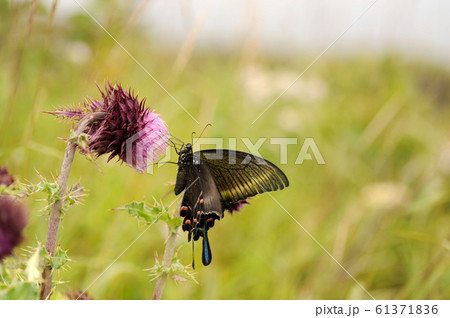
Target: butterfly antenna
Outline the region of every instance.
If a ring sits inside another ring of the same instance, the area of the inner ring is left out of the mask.
[[[207,124],[203,129],[200,135],[197,139],[198,142],[198,138],[199,140],[208,126],[212,126],[211,124]],[[193,145],[196,143],[193,143],[193,136],[195,133],[196,132],[192,132],[191,141],[192,139],[192,143]]]

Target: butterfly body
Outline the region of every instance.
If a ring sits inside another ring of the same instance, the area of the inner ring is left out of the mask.
[[[178,195],[185,190],[181,205],[180,216],[184,218],[182,229],[188,232],[188,242],[192,239],[196,241],[201,237],[203,238],[202,261],[205,266],[210,264],[212,259],[208,236],[208,230],[213,227],[216,220],[220,220],[224,215],[225,209],[231,212],[239,210],[246,203],[248,198],[260,193],[282,189],[290,184],[288,179],[280,169],[268,161],[244,152],[228,150],[205,150],[193,152],[191,144],[187,144],[179,151],[178,170],[174,193]]]

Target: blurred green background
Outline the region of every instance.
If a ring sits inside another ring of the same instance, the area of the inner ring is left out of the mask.
[[[122,2],[90,2],[89,9],[104,26],[201,124],[196,124],[87,14],[76,12],[63,22],[53,23],[51,6],[29,1],[0,1],[0,121],[1,125],[0,162],[22,181],[39,182],[36,171],[49,178],[59,172],[65,147],[63,139],[69,137],[71,125],[42,112],[57,106],[78,104],[86,96],[100,98],[95,83],[102,85],[106,78],[136,90],[166,122],[172,134],[188,142],[193,131],[200,132],[206,124],[211,123],[203,137],[229,138],[249,137],[254,143],[260,137],[281,137],[298,138],[300,144],[289,146],[288,164],[280,166],[291,182],[290,188],[272,194],[311,235],[377,299],[448,299],[450,292],[449,250],[450,166],[450,74],[438,66],[392,54],[383,56],[323,57],[252,126],[252,122],[316,57],[302,54],[281,58],[264,55],[244,39],[241,46],[230,52],[195,48],[195,34],[176,49],[169,49],[144,32],[137,9]],[[167,282],[163,299],[369,299],[368,295],[268,195],[259,195],[239,214],[225,216],[210,233],[213,261],[209,267],[197,266],[196,277],[200,284]],[[71,176],[72,184],[80,179],[88,194],[81,205],[76,206],[64,217],[58,240],[73,261],[68,269],[57,273],[55,278],[61,281],[57,291],[87,288],[146,228],[124,213],[111,210],[134,200],[153,202],[153,197],[160,199],[168,190],[168,184],[176,179],[176,165],[164,165],[152,175],[136,173],[132,168],[100,158],[96,165],[77,154]],[[159,222],[134,243],[87,292],[94,299],[150,299],[155,285],[144,269],[154,266],[154,253],[163,254],[167,228]],[[47,222],[39,211],[45,204],[33,197],[25,201],[31,213],[23,247],[45,241]],[[327,164],[319,166],[315,160],[294,164],[304,138],[313,137]],[[191,245],[187,243],[187,234],[180,232],[177,246],[182,264],[191,263]],[[279,164],[279,146],[266,142],[260,150],[264,157]],[[172,192],[164,201],[167,206],[176,199]],[[201,254],[197,247],[196,260],[200,264]],[[238,149],[247,150],[241,142]]]

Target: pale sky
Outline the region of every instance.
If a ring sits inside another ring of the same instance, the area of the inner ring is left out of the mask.
[[[260,52],[277,55],[317,54],[324,50],[348,28],[344,35],[335,42],[326,54],[331,56],[337,54],[382,54],[393,51],[403,55],[435,60],[447,64],[450,59],[450,1],[444,0],[274,0],[151,0],[145,8],[140,21],[162,45],[175,48],[179,48],[189,34],[195,34],[197,50],[206,47],[211,49],[230,50],[241,49],[242,43],[248,41],[257,46]],[[76,1],[85,6],[94,17],[101,19],[102,14],[94,11],[87,0],[63,0],[58,9],[59,21],[76,10],[81,10]],[[137,7],[145,1],[130,1],[132,5]],[[356,20],[352,27],[348,27]]]

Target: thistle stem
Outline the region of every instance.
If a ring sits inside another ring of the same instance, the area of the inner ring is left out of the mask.
[[[58,198],[52,205],[50,209],[50,213],[46,244],[46,250],[51,257],[54,257],[56,248],[58,231],[62,208],[64,203],[64,198],[74,158],[77,145],[76,143],[69,141],[67,145],[61,169],[58,180],[58,185],[59,189]],[[51,264],[46,263],[42,275],[42,281],[40,298],[41,300],[50,299],[50,295],[52,288],[52,280],[53,270]],[[80,136],[89,124],[95,121],[103,119],[106,113],[98,112],[90,114],[83,118],[73,132],[73,136],[76,137]]]
[[[166,243],[165,248],[162,265],[167,267],[171,266],[174,253],[175,246],[177,235],[177,233],[175,233],[169,229],[169,236]],[[168,275],[166,274],[162,274],[157,280],[153,294],[152,299],[153,300],[160,300],[161,298]]]

